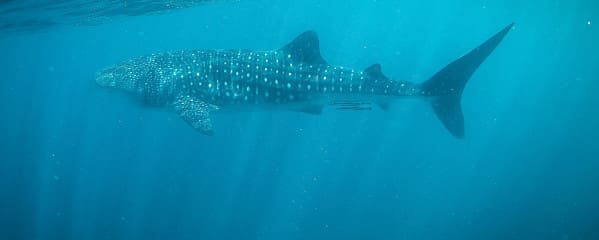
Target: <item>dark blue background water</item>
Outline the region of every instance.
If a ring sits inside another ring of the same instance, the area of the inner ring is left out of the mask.
[[[16,34],[0,38],[0,239],[599,239],[599,96],[599,46],[599,6],[594,0],[564,1],[330,1],[308,0],[304,1],[249,1],[210,4],[167,14],[126,18],[93,27],[58,27],[39,32]],[[462,102],[466,121],[466,139],[457,140],[447,133],[424,101],[396,101],[390,111],[340,112],[329,109],[319,116],[288,112],[269,112],[216,114],[216,136],[209,137],[196,133],[173,113],[144,107],[121,94],[95,86],[94,74],[98,69],[140,55],[167,50],[209,48],[277,49],[304,30],[313,29],[320,35],[322,54],[329,63],[361,69],[378,62],[392,78],[420,82],[512,21],[518,24],[474,75],[465,91]]]

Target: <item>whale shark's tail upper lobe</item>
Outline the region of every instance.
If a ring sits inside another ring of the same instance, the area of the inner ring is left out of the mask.
[[[458,138],[464,138],[464,120],[460,104],[462,93],[467,82],[471,76],[481,63],[486,59],[502,40],[512,27],[512,23],[483,43],[465,55],[454,61],[445,67],[420,86],[424,94],[437,97],[432,102],[432,106],[437,116],[452,135]]]

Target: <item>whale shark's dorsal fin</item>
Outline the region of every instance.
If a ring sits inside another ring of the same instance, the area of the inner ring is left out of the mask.
[[[316,32],[312,31],[306,31],[298,36],[292,41],[280,49],[286,53],[292,56],[292,59],[296,61],[309,64],[313,64],[328,65],[328,64],[322,57],[320,53],[319,45],[319,41]]]

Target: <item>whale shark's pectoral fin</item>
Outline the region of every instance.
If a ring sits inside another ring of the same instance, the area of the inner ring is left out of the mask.
[[[207,135],[213,135],[212,123],[210,117],[210,112],[220,109],[217,106],[210,104],[190,96],[181,96],[176,99],[173,105],[174,109],[179,116],[195,129]]]

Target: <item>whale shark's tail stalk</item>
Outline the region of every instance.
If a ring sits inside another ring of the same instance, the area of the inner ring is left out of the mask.
[[[513,26],[512,23],[483,43],[468,53],[449,64],[421,85],[422,92],[427,95],[436,97],[432,102],[432,106],[437,116],[452,135],[458,138],[464,138],[464,120],[460,102],[463,90],[467,82],[471,76],[479,66],[491,53],[498,45]]]

